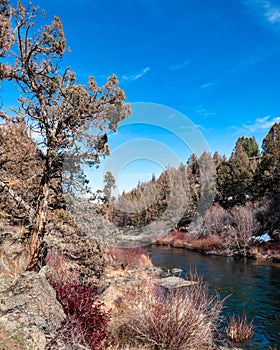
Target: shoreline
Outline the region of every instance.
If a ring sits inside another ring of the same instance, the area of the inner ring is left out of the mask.
[[[268,243],[261,243],[248,247],[246,256],[239,251],[232,251],[220,249],[217,249],[217,247],[210,247],[206,245],[203,245],[203,238],[199,247],[190,241],[183,242],[182,237],[179,239],[174,238],[171,231],[168,235],[157,241],[151,244],[152,247],[161,247],[159,246],[177,248],[195,252],[205,255],[213,256],[230,257],[239,259],[244,258],[257,261],[275,265],[275,266],[280,267],[280,249],[275,250],[270,247],[273,246],[274,242]],[[187,239],[188,234],[182,233],[180,230],[180,235],[185,234]],[[193,241],[196,242],[195,238]]]

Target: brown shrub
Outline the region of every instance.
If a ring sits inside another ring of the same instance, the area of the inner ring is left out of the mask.
[[[232,208],[230,212],[232,217],[232,223],[229,229],[227,234],[225,243],[227,247],[231,250],[235,250],[237,253],[242,254],[246,256],[252,237],[259,229],[259,225],[255,217],[253,207],[249,204],[243,206],[236,206]]]
[[[203,233],[207,235],[211,234],[214,235],[223,235],[227,233],[228,229],[231,224],[232,220],[230,213],[221,206],[218,204],[214,204],[207,213],[205,217],[202,229]]]
[[[254,330],[253,321],[249,322],[248,322],[246,313],[243,310],[242,316],[231,316],[228,321],[226,330],[227,334],[231,341],[238,342],[244,342],[244,341],[252,339],[254,335]]]
[[[129,268],[142,267],[151,266],[152,262],[147,253],[145,250],[139,247],[135,248],[126,248],[110,247],[107,253],[108,255],[111,259],[114,266],[117,267],[121,266],[123,268]]]
[[[222,245],[222,243],[221,238],[217,235],[212,234],[205,237],[203,237],[199,238],[192,241],[192,247],[194,250],[206,252],[219,249]]]
[[[119,336],[124,347],[129,341],[132,347],[136,345],[131,343],[131,338],[143,348],[147,346],[151,349],[164,349],[168,350],[193,349],[211,349],[215,347],[215,340],[217,340],[217,328],[220,318],[220,311],[222,307],[222,303],[217,297],[209,298],[206,286],[197,278],[192,278],[194,283],[186,290],[177,290],[169,292],[165,292],[152,281],[148,281],[140,286],[135,286],[128,292],[126,301],[127,309],[124,319],[126,320],[119,329]]]
[[[201,237],[212,237],[210,239],[209,246],[211,246],[211,240],[217,235],[221,237],[221,242],[223,246],[223,250],[225,250],[229,253],[246,255],[253,235],[259,230],[259,225],[255,216],[255,208],[249,203],[243,206],[236,206],[229,210],[224,209],[219,204],[214,204],[211,209],[207,213],[202,228]],[[201,241],[203,242],[194,242],[192,244],[201,245],[203,250],[207,249],[207,242]],[[219,244],[218,239],[216,244]]]

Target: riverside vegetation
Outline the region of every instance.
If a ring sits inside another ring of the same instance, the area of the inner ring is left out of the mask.
[[[241,256],[272,260],[278,262],[280,258],[280,137],[280,123],[275,123],[264,138],[261,152],[257,143],[253,137],[240,137],[236,142],[235,148],[228,159],[217,152],[212,155],[204,152],[199,158],[194,154],[187,160],[186,164],[181,164],[178,169],[166,169],[157,179],[153,176],[151,181],[144,183],[139,183],[136,188],[127,193],[123,193],[118,199],[108,200],[108,187],[115,185],[112,177],[108,182],[103,210],[109,212],[111,220],[118,226],[136,226],[143,227],[155,220],[159,220],[168,206],[171,196],[177,196],[173,201],[175,218],[177,208],[181,206],[186,209],[180,220],[174,223],[174,229],[158,238],[156,243],[191,249],[196,251],[229,256]],[[206,209],[199,219],[199,224],[192,228],[192,222],[196,217],[200,199],[208,190],[213,192],[213,203],[207,203],[207,195],[205,199]],[[123,201],[127,207],[125,211],[118,210]],[[176,184],[176,189],[172,188],[171,177]],[[139,198],[144,198],[146,204],[143,209],[143,202]]]
[[[0,345],[6,349],[215,349],[228,342],[220,330],[222,301],[218,296],[210,297],[207,292],[207,285],[194,274],[188,277],[192,282],[187,289],[168,292],[160,287],[158,281],[161,272],[154,268],[145,252],[138,248],[130,249],[112,248],[95,240],[95,233],[110,233],[111,227],[103,217],[109,218],[120,226],[141,226],[158,218],[168,205],[168,178],[170,172],[189,180],[189,195],[186,213],[176,227],[187,227],[195,211],[201,185],[198,160],[194,154],[180,169],[168,169],[157,179],[152,179],[158,190],[155,204],[139,215],[125,216],[114,210],[111,192],[114,182],[109,173],[106,179],[107,183],[101,202],[91,214],[94,225],[90,236],[85,227],[78,225],[68,208],[69,198],[64,195],[64,184],[73,196],[77,188],[88,191],[88,183],[81,165],[98,166],[101,157],[109,155],[107,131],[116,131],[119,122],[130,114],[130,106],[125,101],[125,94],[118,86],[117,78],[113,75],[104,86],[98,87],[93,77],[89,77],[87,88],[79,84],[74,73],[67,69],[62,74],[59,68],[66,50],[66,42],[61,21],[56,16],[52,23],[38,28],[38,23],[44,20],[38,9],[30,3],[25,6],[20,0],[15,8],[8,0],[0,0],[0,80],[16,84],[20,104],[14,113],[1,112],[0,141],[0,282]],[[218,174],[216,202],[204,220],[212,232],[203,231],[192,234],[196,240],[214,233],[225,242],[227,235],[234,238],[235,245],[227,243],[226,247],[232,252],[247,254],[248,238],[241,240],[238,222],[228,218],[243,212],[243,208],[257,215],[248,218],[248,231],[255,234],[259,232],[254,220],[272,235],[276,243],[279,224],[279,172],[279,124],[275,124],[264,141],[262,157],[258,152],[248,153],[255,144],[253,139],[240,138],[232,157],[228,160],[215,154],[216,169],[211,169]],[[235,341],[252,336],[252,326],[244,317],[228,320],[229,335]],[[123,197],[137,197],[148,186],[139,183],[138,188]],[[210,154],[202,154],[200,166],[209,159]],[[82,140],[85,146],[82,150],[78,144]]]

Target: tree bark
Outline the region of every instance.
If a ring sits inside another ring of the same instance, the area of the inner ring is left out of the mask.
[[[44,173],[41,183],[41,193],[38,200],[38,204],[36,212],[36,216],[35,223],[32,229],[29,246],[30,248],[30,254],[29,252],[30,257],[28,265],[26,270],[33,270],[38,262],[39,254],[40,253],[39,249],[41,241],[44,235],[46,221],[48,209],[48,201],[49,195],[50,181],[48,175]]]

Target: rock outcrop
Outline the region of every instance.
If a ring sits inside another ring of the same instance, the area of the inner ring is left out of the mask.
[[[18,227],[10,227],[6,225],[6,227],[1,226],[0,231],[0,272],[13,275],[18,275],[25,271],[28,264],[28,253],[29,251],[27,237],[21,233]]]
[[[1,331],[11,335],[20,343],[20,349],[28,349],[41,350],[46,349],[47,344],[51,338],[55,336],[55,332],[65,317],[61,304],[57,301],[55,291],[46,278],[44,268],[38,273],[32,272],[28,272],[22,275],[6,289],[1,287],[0,322],[0,327]]]

